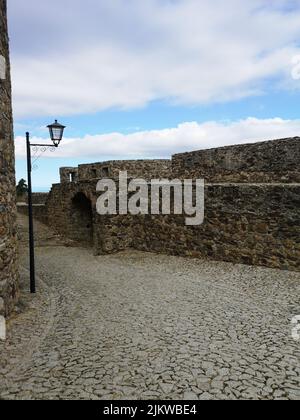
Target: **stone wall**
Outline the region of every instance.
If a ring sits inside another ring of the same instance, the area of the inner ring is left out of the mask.
[[[171,171],[171,160],[132,160],[128,161],[122,160],[124,161],[111,161],[88,164],[83,164],[78,167],[64,167],[60,168],[60,183],[80,182],[82,181],[100,179],[109,177],[110,178],[118,177],[120,171],[127,171],[129,177],[149,179],[163,177],[169,178]]]
[[[78,178],[78,168],[72,167],[64,167],[60,168],[60,182],[62,183],[77,182]]]
[[[203,178],[210,180],[205,189],[205,219],[203,225],[191,227],[185,225],[185,215],[153,216],[125,216],[119,215],[101,216],[96,213],[96,203],[98,196],[96,189],[98,178],[81,180],[80,174],[77,182],[57,184],[53,186],[47,202],[49,224],[62,235],[92,246],[95,254],[112,253],[131,247],[138,250],[157,252],[272,267],[300,271],[300,212],[299,153],[299,138],[251,145],[225,148],[217,150],[190,153],[193,164],[189,173],[185,167],[185,155],[175,155],[173,162],[174,173],[170,172],[168,178],[183,177],[190,179],[197,176],[203,177],[203,167],[207,169],[208,175]],[[109,167],[110,175],[117,182],[118,171],[124,169],[129,162],[118,162],[113,166]],[[93,165],[82,165],[79,170],[82,177],[90,176],[86,171],[90,171]],[[238,169],[242,155],[246,161],[241,174]],[[216,162],[217,167],[209,166],[212,156],[219,156]],[[239,182],[222,182],[225,171],[231,181],[238,180]],[[156,174],[155,178],[166,178],[167,165],[162,175]],[[224,170],[223,162],[230,162],[231,173],[228,165]],[[202,153],[205,159],[198,160]],[[279,155],[284,157],[280,163]],[[251,158],[252,153],[257,164]],[[219,179],[218,172],[223,175]]]
[[[48,215],[47,208],[45,204],[33,204],[33,217],[37,220],[45,224],[48,224]],[[17,203],[17,209],[18,213],[28,216],[28,205],[25,203]]]
[[[272,141],[243,145],[226,147],[180,154],[173,156],[172,163],[173,176],[183,179],[189,178],[203,178],[208,182],[214,183],[225,182],[272,183],[270,182],[281,183],[300,182],[300,173],[299,169],[300,155],[300,137],[294,138]]]
[[[32,203],[36,205],[42,205],[46,203],[49,193],[32,193]],[[26,193],[25,198],[25,202],[28,203],[28,196]]]
[[[133,247],[140,250],[159,252],[218,260],[290,270],[300,271],[300,185],[276,185],[225,184],[221,185],[207,185],[205,191],[205,219],[203,225],[191,227],[185,225],[185,216],[141,216],[133,218]]]
[[[57,184],[53,186],[47,202],[48,218],[48,224],[56,231],[63,236],[86,245],[92,246],[96,255],[124,250],[132,245],[133,221],[131,216],[99,216],[96,211],[96,202],[98,197],[96,193],[97,180],[92,181],[83,181],[79,183]]]
[[[49,213],[49,223],[61,234],[71,239],[80,241],[87,244],[87,223],[92,229],[92,242],[95,254],[111,253],[123,250],[130,247],[139,250],[165,253],[271,267],[276,268],[300,271],[300,185],[263,185],[237,184],[207,185],[205,191],[205,220],[203,225],[192,227],[185,225],[185,216],[172,215],[168,216],[123,216],[119,215],[101,216],[96,213],[97,194],[95,193],[96,183],[87,182],[80,185],[70,184],[62,187],[58,185],[54,186],[48,203]],[[92,218],[88,220],[80,216],[74,208],[72,200],[79,193],[84,194],[91,202]],[[57,202],[62,203],[60,208]]]
[[[0,153],[0,315],[9,315],[18,297],[18,281],[17,258],[16,252],[17,246],[16,217],[16,197],[15,170],[12,113],[11,102],[11,89],[9,59],[7,23],[6,4],[6,0],[0,0],[0,52],[1,62],[5,64],[4,68],[0,69]]]
[[[127,171],[130,178],[142,178],[147,180],[154,178],[169,178],[171,171],[171,160],[137,160],[127,161],[111,161],[92,164],[80,165],[78,169],[78,175],[79,181],[94,179],[98,179],[110,177],[111,178],[117,178],[120,171]]]

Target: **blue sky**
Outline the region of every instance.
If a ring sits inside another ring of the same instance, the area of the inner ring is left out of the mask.
[[[56,118],[67,126],[65,141],[55,153],[46,152],[38,161],[34,176],[35,190],[48,190],[58,179],[58,167],[110,159],[135,158],[166,158],[177,152],[300,135],[299,101],[300,90],[300,0],[231,0],[225,1],[191,0],[89,0],[28,0],[24,2],[9,0],[9,14],[16,144],[17,178],[26,177],[24,132],[29,130],[35,141],[47,141],[47,131],[43,128]]]

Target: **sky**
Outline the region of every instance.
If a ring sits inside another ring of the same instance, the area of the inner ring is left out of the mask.
[[[288,137],[300,136],[299,100],[300,96],[300,0],[168,0],[25,0],[8,0],[17,172],[17,179],[26,178],[25,144],[24,133],[29,130],[33,142],[48,143],[49,138],[46,126],[55,119],[67,126],[63,142],[55,152],[34,152],[34,171],[33,182],[35,191],[48,191],[52,183],[59,182],[58,167],[115,159],[170,158],[172,154],[208,148]]]

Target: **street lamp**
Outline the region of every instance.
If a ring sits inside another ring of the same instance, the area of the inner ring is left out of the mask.
[[[55,147],[58,147],[61,141],[63,136],[64,130],[66,127],[60,124],[59,124],[57,120],[53,123],[54,124],[48,125],[48,128],[50,133],[50,137]]]
[[[49,145],[45,144],[30,144],[30,135],[28,131],[26,134],[27,160],[28,186],[28,204],[29,226],[29,242],[30,264],[30,293],[36,293],[35,270],[34,238],[33,219],[32,190],[32,184],[31,175],[32,171],[31,156],[31,147],[58,147],[63,137],[64,130],[66,127],[60,124],[56,121],[48,127],[51,139],[53,144]]]

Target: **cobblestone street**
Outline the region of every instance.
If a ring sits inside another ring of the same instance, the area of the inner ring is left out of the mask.
[[[292,339],[291,318],[300,314],[300,273],[289,272],[217,262],[211,262],[130,251],[114,255],[94,257],[91,250],[65,244],[38,223],[37,263],[38,291],[36,297],[28,294],[28,260],[24,235],[26,219],[21,218],[21,252],[22,296],[18,311],[8,323],[8,340],[0,343],[1,359],[0,398],[5,399],[293,399],[300,400],[300,343]]]

